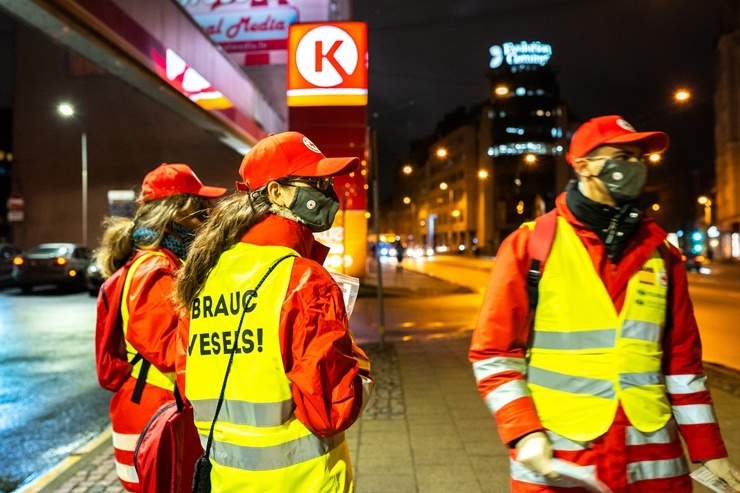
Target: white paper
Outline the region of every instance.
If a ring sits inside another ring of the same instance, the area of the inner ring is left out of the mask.
[[[359,278],[354,277],[339,273],[331,272],[332,276],[342,291],[346,310],[348,318],[351,316],[353,309],[359,290],[360,281]]]
[[[723,480],[717,476],[704,466],[702,466],[691,473],[690,475],[695,481],[718,493],[736,493],[736,490],[730,486]]]
[[[611,489],[598,479],[594,475],[591,470],[585,467],[579,466],[573,463],[559,459],[551,459],[550,463],[554,471],[566,477],[576,481],[581,486],[595,493],[613,493]]]

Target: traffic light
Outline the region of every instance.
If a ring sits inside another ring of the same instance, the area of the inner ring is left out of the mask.
[[[699,231],[694,231],[691,235],[691,253],[695,255],[702,253],[704,249],[704,234]]]

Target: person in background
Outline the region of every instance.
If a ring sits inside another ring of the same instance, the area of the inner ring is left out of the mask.
[[[266,136],[249,151],[241,162],[239,191],[219,203],[197,237],[183,269],[177,276],[176,299],[189,313],[189,327],[182,326],[179,352],[185,355],[185,395],[194,407],[195,419],[205,450],[213,426],[210,479],[214,491],[308,492],[352,492],[354,487],[349,452],[343,432],[359,418],[373,387],[368,358],[355,343],[349,328],[342,291],[327,270],[321,267],[329,249],[315,241],[313,233],[329,230],[340,205],[333,184],[333,177],[350,173],[360,164],[357,158],[326,158],[308,138],[294,131]],[[224,400],[217,416],[216,410],[220,396]],[[231,370],[225,372],[233,355]]]
[[[530,222],[511,234],[501,245],[473,335],[469,355],[481,394],[497,422],[501,439],[510,446],[511,492],[585,492],[553,469],[553,457],[585,467],[616,493],[692,492],[692,486],[680,436],[693,462],[701,463],[736,490],[740,490],[740,470],[730,462],[716,418],[703,366],[699,333],[689,297],[686,274],[679,251],[666,241],[667,233],[641,212],[636,203],[645,181],[644,155],[666,150],[669,138],[663,132],[638,132],[620,116],[612,115],[590,119],[574,133],[567,158],[577,177],[556,200],[557,227],[538,286],[539,295],[533,322],[529,307],[527,276],[531,268],[528,247],[534,225]]]
[[[116,473],[125,489],[134,492],[140,491],[133,459],[135,445],[142,430],[157,409],[164,403],[173,399],[175,360],[175,341],[178,315],[171,297],[174,281],[174,274],[181,266],[197,229],[212,206],[212,200],[221,196],[226,192],[225,188],[205,186],[186,164],[162,164],[144,177],[138,208],[133,219],[121,217],[109,217],[104,220],[104,231],[101,244],[96,255],[103,268],[105,278],[132,260],[125,282],[121,308],[128,361],[137,360],[128,379],[113,396],[110,405]],[[146,372],[144,388],[137,389],[137,382],[140,372]]]

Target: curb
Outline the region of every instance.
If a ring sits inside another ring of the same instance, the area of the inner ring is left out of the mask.
[[[112,434],[112,428],[109,426],[106,430],[73,452],[66,458],[50,468],[43,472],[30,483],[23,486],[13,491],[13,493],[33,493],[52,492],[56,487],[60,486],[79,470],[86,465],[103,450],[111,446]]]

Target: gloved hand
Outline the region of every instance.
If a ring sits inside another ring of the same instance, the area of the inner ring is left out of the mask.
[[[560,479],[560,475],[552,470],[550,461],[553,457],[550,440],[544,432],[533,432],[520,439],[516,444],[517,455],[516,460],[532,471],[538,473],[551,479]]]
[[[736,491],[740,491],[740,469],[730,462],[728,457],[722,458],[704,461],[703,465],[714,474],[722,479]]]

